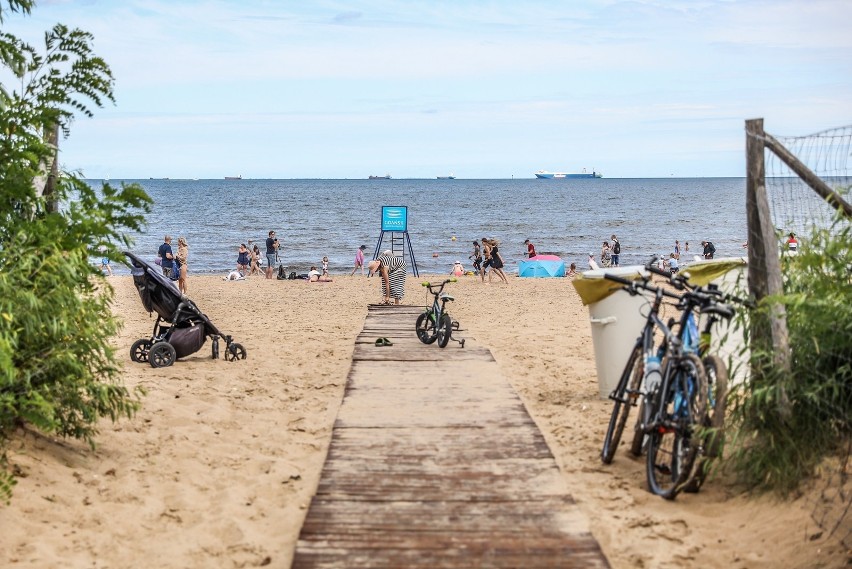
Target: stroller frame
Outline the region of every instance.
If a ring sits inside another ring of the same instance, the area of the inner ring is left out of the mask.
[[[166,367],[171,365],[180,357],[190,355],[200,349],[207,337],[211,338],[213,359],[219,358],[219,339],[225,340],[225,351],[224,356],[227,361],[234,361],[247,358],[246,348],[234,341],[230,335],[222,333],[190,299],[181,293],[172,281],[162,273],[159,267],[141,259],[132,253],[124,252],[125,256],[129,259],[134,282],[144,307],[149,313],[156,312],[157,316],[151,337],[137,340],[130,349],[131,361],[142,363],[148,362],[153,367]],[[183,353],[179,354],[172,342],[174,333],[178,330],[195,326],[203,326],[203,335],[197,348],[180,345]]]

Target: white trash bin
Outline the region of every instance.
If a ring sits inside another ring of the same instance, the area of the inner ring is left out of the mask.
[[[588,303],[592,336],[597,374],[601,398],[607,399],[617,385],[632,349],[646,322],[647,309],[642,311],[642,307],[649,304],[649,297],[641,295],[632,296],[624,290],[616,290],[604,298]],[[594,280],[603,281],[605,273],[629,279],[647,273],[642,265],[637,265],[593,270],[584,272],[581,279],[575,279],[575,285],[582,298],[585,294],[577,284],[584,280],[591,279],[584,285],[595,286]],[[605,282],[598,282],[601,286],[606,287]],[[606,280],[607,284],[616,284]]]

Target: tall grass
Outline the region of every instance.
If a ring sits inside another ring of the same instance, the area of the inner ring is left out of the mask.
[[[852,232],[848,223],[839,221],[828,229],[816,230],[801,243],[798,256],[783,257],[784,295],[765,299],[749,320],[753,323],[760,322],[760,311],[769,311],[772,304],[781,303],[786,310],[791,352],[791,368],[788,374],[773,367],[773,353],[752,346],[752,370],[757,371],[732,394],[731,430],[734,434],[729,461],[741,481],[751,488],[775,490],[785,494],[793,492],[826,456],[848,451],[852,422]]]

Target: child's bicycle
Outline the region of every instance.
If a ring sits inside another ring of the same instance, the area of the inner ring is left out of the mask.
[[[454,301],[453,297],[443,292],[444,285],[456,281],[455,277],[444,281],[439,285],[433,285],[427,281],[422,283],[434,297],[432,306],[419,315],[416,322],[416,332],[419,339],[427,345],[437,341],[440,348],[445,348],[452,337],[453,329],[458,330],[459,323],[452,320],[445,307],[447,301]],[[455,340],[464,348],[465,339]],[[434,286],[438,290],[433,290]]]

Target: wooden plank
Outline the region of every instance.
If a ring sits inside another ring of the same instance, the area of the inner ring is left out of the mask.
[[[517,394],[503,377],[490,351],[471,340],[463,350],[421,344],[414,334],[412,316],[423,310],[418,307],[371,307],[361,334],[357,338],[343,402],[336,420],[326,461],[297,545],[293,568],[407,567],[451,568],[456,567],[608,567],[607,561],[566,489],[550,449]],[[375,337],[389,337],[395,345],[379,348],[373,344]]]

